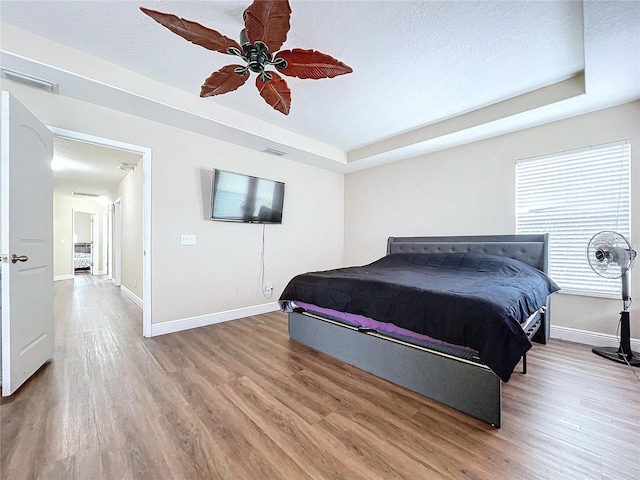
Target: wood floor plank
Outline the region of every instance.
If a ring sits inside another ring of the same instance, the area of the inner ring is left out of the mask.
[[[377,435],[353,421],[337,413],[332,413],[326,417],[319,424],[328,434],[336,437],[341,445],[341,450],[352,459],[367,468],[369,478],[378,477],[385,479],[428,478],[437,476],[444,479],[453,478],[446,471],[433,469],[428,463],[428,458],[424,463],[409,455],[382,436]]]
[[[62,459],[52,464],[46,465],[39,473],[37,477],[40,480],[82,480],[80,479],[105,480],[116,477],[107,477],[103,467],[101,455],[103,453],[98,449],[84,451]]]
[[[314,424],[318,422],[333,411],[329,407],[319,401],[317,397],[314,397],[313,392],[305,387],[304,383],[299,381],[300,378],[298,374],[281,377],[273,376],[265,377],[258,375],[249,377],[259,386],[277,398],[288,408],[294,411],[309,424]]]
[[[39,427],[44,418],[43,410],[47,407],[42,403],[32,397],[8,403],[3,403],[0,412],[2,423],[0,448],[2,464],[0,470],[0,478],[12,478],[12,476],[27,478],[37,478],[39,468],[33,460],[41,453],[40,446],[44,436],[44,429]]]
[[[501,478],[517,478],[511,469],[508,472],[501,468],[497,457],[505,453],[485,450],[481,456],[466,444],[452,437],[451,432],[447,429],[448,435],[438,435],[431,427],[431,422],[423,421],[424,417],[411,419],[399,418],[382,414],[374,407],[370,406],[356,413],[345,411],[342,415],[349,415],[351,420],[373,435],[383,438],[388,442],[423,464],[441,477],[475,479],[488,478],[491,474]],[[430,435],[424,436],[425,429],[430,429]]]
[[[203,401],[203,406],[195,409],[205,425],[215,432],[223,433],[222,437],[232,450],[227,457],[231,462],[241,463],[245,471],[245,475],[232,478],[270,478],[279,479],[288,478],[305,479],[312,478],[262,429],[244,412],[224,395],[220,388],[210,390]],[[218,423],[220,428],[214,428]]]
[[[628,368],[593,355],[587,346],[552,340],[548,345],[535,345],[528,355],[528,374],[515,373],[503,389],[503,420],[499,429],[289,340],[285,314],[275,312],[149,339],[142,338],[142,312],[105,278],[86,275],[55,283],[55,357],[12,396],[0,399],[0,478],[53,480],[174,479],[255,480],[376,479],[559,480],[640,478],[640,384]]]
[[[317,429],[313,429],[303,420],[272,397],[264,392],[246,376],[234,382],[232,387],[228,384],[220,388],[221,393],[239,408],[273,440],[282,448],[313,478],[329,478],[360,479],[373,478],[363,473],[367,466],[363,465],[359,469],[351,468],[343,461],[350,459],[343,457],[338,457],[334,453],[339,445],[338,441],[330,434],[325,434]]]

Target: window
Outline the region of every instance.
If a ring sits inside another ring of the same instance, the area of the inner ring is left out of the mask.
[[[624,141],[538,157],[519,160],[516,164],[516,233],[549,233],[549,274],[566,293],[621,298],[621,283],[619,279],[606,279],[597,275],[589,265],[586,254],[588,242],[597,233],[604,230],[613,230],[629,238],[630,232],[630,145],[628,141]]]

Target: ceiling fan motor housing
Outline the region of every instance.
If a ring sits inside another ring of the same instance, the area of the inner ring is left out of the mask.
[[[286,60],[279,58],[274,59],[273,54],[269,52],[267,44],[261,41],[257,41],[253,44],[249,41],[246,29],[242,29],[240,35],[240,42],[243,50],[241,51],[234,47],[227,48],[228,53],[239,56],[247,63],[246,67],[236,69],[235,73],[239,75],[243,75],[249,70],[260,75],[260,79],[264,82],[268,82],[273,78],[271,74],[264,69],[268,66],[272,65],[280,69],[286,68],[287,64]]]

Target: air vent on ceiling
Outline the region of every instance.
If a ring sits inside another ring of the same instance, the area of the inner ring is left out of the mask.
[[[121,170],[134,170],[136,165],[122,162],[118,164],[117,168]]]
[[[58,87],[56,83],[43,79],[8,69],[2,68],[2,76],[10,80],[32,87],[55,93],[57,93]]]
[[[91,193],[77,192],[74,191],[70,193],[75,196],[94,197],[100,197],[103,195]]]
[[[271,148],[267,148],[263,150],[262,151],[262,152],[278,156],[282,156],[286,155],[286,152],[284,152]]]

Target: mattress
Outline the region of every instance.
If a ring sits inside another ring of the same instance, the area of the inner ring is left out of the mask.
[[[375,332],[391,338],[398,339],[410,344],[419,346],[444,353],[471,361],[481,363],[478,352],[470,348],[457,345],[453,345],[443,341],[402,328],[390,323],[382,322],[364,316],[341,312],[298,301],[293,301],[294,305],[307,312],[318,315],[322,318],[329,319],[356,328],[360,331],[367,332]]]
[[[86,268],[91,266],[91,253],[74,252],[74,268]]]

